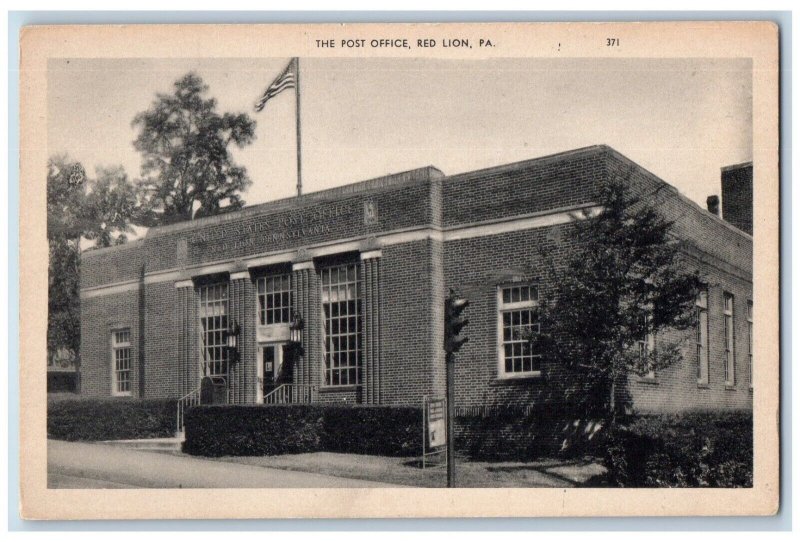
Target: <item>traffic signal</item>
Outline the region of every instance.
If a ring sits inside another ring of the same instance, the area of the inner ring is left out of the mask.
[[[459,297],[454,290],[451,289],[449,294],[445,301],[445,330],[444,347],[447,354],[452,354],[458,351],[464,343],[468,341],[468,337],[458,337],[464,327],[468,324],[468,320],[460,316],[469,304],[467,299]]]

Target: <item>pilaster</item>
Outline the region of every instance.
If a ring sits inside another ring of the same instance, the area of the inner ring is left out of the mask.
[[[197,316],[195,290],[193,280],[184,280],[174,283],[177,290],[177,308],[178,342],[177,349],[180,392],[182,396],[187,394],[199,387],[199,373],[198,369],[199,361],[199,351],[196,341]]]
[[[312,261],[293,263],[292,270],[292,283],[294,291],[294,309],[303,318],[304,326],[302,337],[302,344],[303,355],[296,358],[296,364],[294,368],[294,383],[301,385],[320,385],[320,370],[318,362],[322,355],[320,310],[314,308],[320,306],[318,277],[314,271],[314,265]]]
[[[362,388],[364,401],[368,404],[381,404],[381,358],[380,287],[380,266],[381,250],[369,250],[361,253],[361,261],[364,292],[363,325],[362,333],[363,339],[363,356],[364,364],[362,376]]]
[[[256,315],[254,286],[249,273],[245,271],[230,273],[229,294],[229,327],[234,321],[239,325],[240,333],[238,341],[239,360],[229,365],[229,402],[236,404],[255,403],[257,394],[256,385]]]

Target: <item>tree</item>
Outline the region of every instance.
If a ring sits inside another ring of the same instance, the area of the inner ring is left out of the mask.
[[[139,215],[136,189],[121,167],[97,168],[97,179],[88,179],[82,165],[62,155],[49,158],[47,174],[47,231],[49,250],[48,303],[48,364],[53,364],[59,355],[66,353],[79,365],[80,335],[80,303],[79,290],[81,245],[87,240],[93,241],[95,247],[104,247],[124,243],[132,229],[131,225]]]
[[[139,206],[137,188],[129,180],[127,175],[121,166],[107,168],[98,167],[96,171],[97,178],[89,183],[87,192],[84,199],[81,212],[83,220],[83,238],[94,241],[96,248],[122,244],[128,240],[128,234],[133,232],[132,224],[141,221],[141,210]]]
[[[143,156],[140,182],[146,197],[147,225],[166,224],[241,208],[244,203],[240,195],[251,183],[245,168],[237,165],[232,160],[229,150],[231,143],[241,149],[251,143],[255,136],[255,122],[246,114],[218,113],[216,99],[204,97],[209,88],[196,73],[188,73],[174,83],[174,94],[159,94],[149,109],[135,116],[132,125],[140,131],[133,145]]]
[[[58,354],[65,352],[73,359],[77,360],[80,342],[80,325],[79,274],[78,267],[81,237],[83,228],[82,206],[86,181],[85,170],[80,163],[72,161],[67,156],[54,156],[48,161],[47,180],[47,233],[49,250],[48,297],[48,330],[47,335],[48,365],[54,364]]]
[[[48,365],[75,363],[76,368],[79,364],[80,338],[79,251],[77,245],[73,243],[49,239],[48,312],[47,347],[48,355]]]
[[[86,183],[86,174],[82,165],[78,162],[72,161],[65,155],[52,156],[48,161],[47,180],[47,231],[49,239],[61,238],[74,240],[81,235],[83,226],[81,212]]]
[[[534,347],[554,360],[571,366],[579,376],[591,406],[613,419],[618,409],[617,396],[621,395],[629,374],[645,375],[651,370],[658,371],[678,361],[683,340],[667,338],[686,334],[665,334],[666,330],[686,330],[694,325],[694,304],[702,280],[696,272],[687,271],[681,262],[679,242],[671,234],[673,223],[665,219],[650,201],[633,193],[629,187],[630,174],[627,179],[613,178],[600,184],[596,200],[602,209],[598,215],[575,223],[568,239],[576,248],[565,265],[558,269],[551,267],[555,286],[552,296],[542,304],[541,319],[544,332],[534,339]],[[655,349],[642,348],[648,336],[658,337]]]

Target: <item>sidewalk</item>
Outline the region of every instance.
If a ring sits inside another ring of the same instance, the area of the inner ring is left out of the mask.
[[[321,473],[348,478],[420,487],[446,487],[446,472],[445,468],[421,469],[417,458],[402,458],[321,452],[275,456],[243,457],[230,457],[216,458],[215,461],[287,470],[295,472]],[[569,460],[548,459],[534,462],[470,462],[461,460],[456,463],[456,473],[457,487],[529,487],[560,488],[577,487],[593,477],[605,473],[605,468],[597,462],[579,459]]]
[[[239,463],[215,461],[178,454],[137,450],[97,443],[85,443],[48,440],[48,488],[116,488],[125,487],[170,488],[333,488],[393,487],[385,482],[343,478],[325,474],[293,471]]]

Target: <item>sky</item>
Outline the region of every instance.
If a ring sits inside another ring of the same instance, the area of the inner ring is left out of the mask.
[[[607,144],[671,184],[703,207],[707,196],[720,193],[720,167],[752,160],[752,73],[749,59],[508,59],[478,60],[305,58],[300,60],[303,186],[306,193],[429,165],[435,166],[448,175],[529,159],[596,144]],[[52,59],[48,66],[48,155],[65,154],[81,162],[90,173],[98,166],[122,165],[132,179],[139,176],[140,159],[132,144],[137,132],[130,124],[135,114],[148,108],[158,93],[171,93],[173,82],[190,70],[202,76],[223,112],[248,112],[256,121],[256,140],[247,148],[233,151],[235,160],[247,168],[253,184],[243,196],[248,206],[296,194],[295,113],[294,91],[286,91],[269,101],[263,111],[255,114],[253,105],[288,62],[287,58],[212,59]]]

